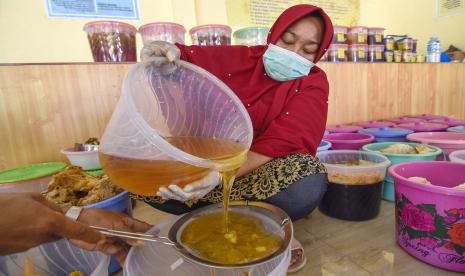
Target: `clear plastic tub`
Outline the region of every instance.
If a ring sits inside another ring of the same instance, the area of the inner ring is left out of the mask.
[[[395,50],[394,43],[394,38],[391,36],[386,36],[383,40],[386,52],[387,51],[393,51]]]
[[[137,61],[136,40],[136,33],[137,31],[135,27],[127,23],[114,21],[95,21],[85,24],[83,28],[87,33],[90,46],[94,61],[97,62],[124,62]]]
[[[247,27],[235,31],[233,34],[234,40],[236,45],[254,46],[255,45],[265,45],[267,40],[267,37],[269,32],[269,28],[267,27]]]
[[[416,62],[419,63],[423,63],[427,60],[426,59],[425,55],[421,54],[416,53],[418,54],[417,55]]]
[[[457,150],[459,151],[454,151],[449,154],[449,158],[451,162],[464,163],[465,163],[465,150]]]
[[[386,51],[385,49],[384,54],[384,61],[387,62],[393,62],[394,60],[394,52],[392,51]]]
[[[255,265],[250,271],[243,269],[215,269],[193,263],[183,259],[177,251],[171,246],[160,243],[147,243],[145,246],[132,247],[125,262],[124,275],[128,276],[151,275],[162,275],[183,276],[188,275],[193,276],[216,275],[221,276],[232,275],[271,276],[285,276],[291,260],[291,249],[290,245],[282,254],[262,264]],[[147,232],[163,236],[167,236],[169,230],[175,221],[175,219],[162,222]]]
[[[413,39],[409,37],[405,37],[396,42],[397,48],[397,50],[403,51],[406,50],[412,51],[413,49]]]
[[[348,45],[346,44],[331,44],[327,51],[328,57],[328,61],[331,62],[343,62],[348,61]]]
[[[208,25],[203,25],[197,26],[189,30],[193,45],[200,45],[204,46],[213,45],[231,45],[231,29],[228,25],[213,24]]]
[[[203,177],[213,170],[229,170],[245,160],[247,151],[251,144],[253,136],[252,124],[246,109],[235,93],[217,78],[198,66],[182,61],[157,67],[154,62],[148,61],[135,64],[123,80],[121,96],[109,123],[106,128],[99,147],[100,161],[105,172],[118,186],[136,194],[149,196],[154,195],[160,187],[169,185],[175,181],[182,187]],[[210,160],[209,155],[220,160]]]
[[[93,170],[101,168],[100,162],[99,161],[98,152],[97,150],[89,151],[75,151],[73,146],[69,148],[66,148],[61,150],[60,152],[66,156],[71,164],[73,165],[82,167],[85,170]]]
[[[368,47],[368,61],[371,62],[382,62],[383,60],[384,45],[371,45],[369,46]]]
[[[56,242],[49,243],[36,247],[24,252],[5,256],[0,256],[0,275],[32,275],[32,274],[24,274],[24,266],[27,259],[31,261],[38,274],[33,274],[35,275],[47,276],[68,275],[72,272],[79,271],[88,276],[107,276],[110,257],[98,252],[93,252],[80,249],[72,245],[66,240],[63,239]]]
[[[54,174],[64,169],[67,165],[61,162],[51,162],[47,163],[41,163],[23,166],[7,170],[0,172],[0,192],[42,192],[47,191],[47,187],[53,175]]]
[[[337,44],[347,44],[348,41],[347,36],[349,27],[340,25],[336,25],[334,26],[333,27],[334,34],[333,36],[332,43]]]
[[[353,26],[352,28],[351,26],[348,32],[348,38],[349,44],[367,44],[367,42],[368,28],[363,26]]]
[[[410,51],[412,50],[406,50],[402,51],[402,62],[408,63],[412,62],[412,54],[414,54]]]
[[[366,44],[351,44],[353,45],[349,45],[349,49],[348,60],[354,62],[366,62],[368,59],[368,45]]]
[[[394,51],[394,62],[398,63],[402,62],[402,52],[400,51]]]
[[[348,150],[333,150],[317,153],[317,156],[327,169],[329,184],[326,192],[320,204],[319,208],[324,214],[341,219],[358,221],[371,219],[377,216],[379,212],[381,200],[381,187],[386,174],[386,170],[390,163],[387,157],[377,153]]]
[[[371,45],[384,45],[383,41],[384,37],[384,28],[376,27],[370,27],[372,28],[368,28],[368,44]]]
[[[152,23],[146,24],[139,27],[139,31],[141,35],[144,45],[150,44],[150,42],[155,41],[164,41],[172,43],[176,43],[185,44],[185,35],[186,29],[181,25],[176,23],[166,22],[156,22]]]

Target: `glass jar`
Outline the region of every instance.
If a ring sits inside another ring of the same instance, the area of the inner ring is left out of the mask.
[[[348,60],[348,45],[346,44],[331,44],[328,50],[328,61],[333,62],[344,62]]]
[[[368,49],[368,45],[366,44],[351,44],[353,45],[349,45],[348,56],[348,61],[355,62],[365,62],[367,61]]]
[[[354,26],[350,28],[349,27],[347,38],[348,36],[348,40],[349,44],[366,44],[367,42],[368,28],[363,26]]]
[[[383,60],[384,45],[370,45],[368,48],[368,53],[369,51],[368,57],[368,61],[371,62],[382,62]]]
[[[394,52],[392,51],[384,51],[384,61],[387,62],[393,62],[394,60]]]
[[[332,43],[339,44],[346,44],[347,42],[347,35],[349,27],[340,25],[336,25],[334,26],[333,27],[334,31],[334,35],[332,41]]]
[[[375,27],[371,27],[373,28],[368,28],[368,44],[371,45],[383,45],[384,33],[385,28]]]
[[[383,41],[384,41],[385,50],[392,51],[396,50],[394,48],[394,38],[391,36],[386,36]]]
[[[394,62],[398,63],[402,62],[402,52],[400,51],[394,51]]]

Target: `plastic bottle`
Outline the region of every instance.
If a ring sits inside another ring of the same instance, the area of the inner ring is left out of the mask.
[[[428,51],[427,58],[427,62],[440,62],[441,48],[441,44],[438,38],[435,37],[431,37],[427,45],[427,53]]]

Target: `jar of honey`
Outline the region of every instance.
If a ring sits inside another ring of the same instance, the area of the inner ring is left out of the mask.
[[[368,51],[368,45],[366,44],[351,44],[353,45],[349,45],[348,56],[348,60],[354,62],[365,62],[367,61]]]
[[[348,61],[348,45],[346,44],[331,44],[328,50],[328,61],[333,62],[343,62]]]
[[[346,44],[347,42],[347,35],[349,27],[340,25],[335,25],[334,27],[333,25],[334,34],[333,36],[332,43],[339,44]]]
[[[350,44],[366,44],[367,42],[368,28],[363,26],[352,26],[348,31],[348,35],[347,35],[349,43]]]

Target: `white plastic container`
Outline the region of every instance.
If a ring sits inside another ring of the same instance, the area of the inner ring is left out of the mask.
[[[71,148],[66,148],[61,150],[60,152],[66,156],[71,164],[73,165],[82,167],[85,170],[92,170],[101,168],[100,162],[99,161],[98,152],[97,150],[91,151],[75,151],[73,147],[69,147]]]
[[[14,276],[19,275],[23,275],[24,264],[26,259],[30,260],[33,264],[36,272],[43,276],[56,276],[67,275],[74,271],[79,271],[83,273],[87,276],[107,276],[110,257],[98,252],[87,251],[73,246],[67,240],[63,239],[56,242],[48,243],[21,253],[13,254],[5,256],[0,256],[0,275],[9,275]]]
[[[451,162],[461,163],[465,163],[465,150],[460,150],[452,152],[449,154],[449,158]]]

